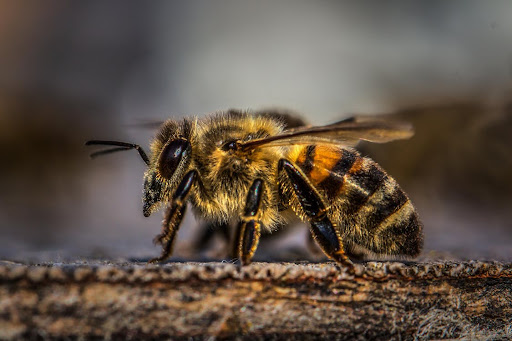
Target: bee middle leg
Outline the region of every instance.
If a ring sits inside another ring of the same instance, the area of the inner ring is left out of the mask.
[[[192,245],[193,251],[201,251],[207,249],[216,236],[219,236],[226,245],[231,245],[230,240],[230,225],[227,223],[207,223],[201,226],[197,237],[193,240]],[[233,258],[231,247],[229,247],[228,250],[224,250],[222,253],[224,257],[229,257]]]
[[[178,187],[166,212],[165,217],[163,222],[162,233],[157,236],[154,240],[155,244],[162,244],[162,252],[160,257],[154,258],[149,261],[151,263],[156,263],[164,261],[171,256],[174,240],[186,210],[187,200],[189,194],[198,176],[197,171],[193,170],[186,174],[178,186]]]
[[[318,259],[325,257],[325,255],[321,249],[319,247],[312,233],[308,231],[306,238],[306,246],[309,252],[313,257],[315,260]]]
[[[292,163],[285,159],[280,159],[278,166],[278,172],[286,175],[301,206],[302,210],[309,220],[311,234],[324,253],[330,258],[341,264],[352,267],[352,263],[345,253],[341,237],[330,220],[326,212],[326,206],[320,195],[316,190],[309,182],[303,173]]]
[[[253,183],[248,193],[243,215],[237,228],[234,240],[234,248],[233,255],[241,261],[242,265],[250,264],[253,256],[257,248],[261,232],[261,224],[257,217],[260,212],[261,200],[263,192],[263,181],[260,179],[256,179]]]

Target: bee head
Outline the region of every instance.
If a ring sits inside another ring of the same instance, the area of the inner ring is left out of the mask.
[[[181,126],[172,121],[168,121],[162,126],[161,130],[154,141],[151,148],[153,153],[149,167],[144,176],[143,214],[147,217],[158,208],[160,203],[171,199],[171,195],[183,176],[187,170],[191,159],[191,144],[184,133],[184,127],[188,126],[186,120]]]

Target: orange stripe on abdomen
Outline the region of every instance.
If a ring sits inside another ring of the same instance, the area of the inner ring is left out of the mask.
[[[311,171],[309,175],[310,180],[315,184],[319,184],[320,183],[330,176],[331,171],[336,164],[338,162],[342,155],[340,150],[327,146],[316,146],[316,148],[313,162],[314,166]]]
[[[337,149],[336,151],[338,155],[336,158],[336,162],[329,168],[329,176],[327,177],[321,182],[318,185],[319,188],[325,191],[327,198],[334,200],[336,198],[337,198],[345,184],[346,176],[348,172],[354,164],[360,157],[356,152],[351,151],[347,149]]]

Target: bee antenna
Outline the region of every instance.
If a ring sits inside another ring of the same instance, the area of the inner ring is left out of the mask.
[[[145,163],[149,166],[150,162],[148,157],[144,151],[139,145],[130,143],[116,141],[100,140],[90,140],[85,143],[86,146],[93,145],[112,146],[116,146],[115,148],[111,148],[95,152],[89,155],[92,159],[98,156],[112,153],[120,151],[130,150],[133,149],[137,150],[139,154]]]

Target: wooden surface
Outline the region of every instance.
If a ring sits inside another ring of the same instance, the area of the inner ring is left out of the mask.
[[[331,263],[258,263],[242,268],[230,263],[170,263],[160,266],[129,262],[92,262],[28,265],[0,260],[0,339],[142,339],[262,339],[361,339],[415,339],[422,340],[456,338],[491,339],[512,339],[512,265],[494,262],[449,262],[427,263],[371,262],[358,264],[354,275]]]

